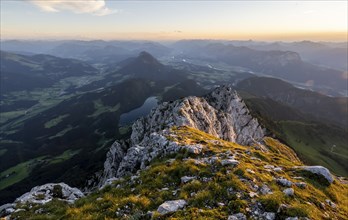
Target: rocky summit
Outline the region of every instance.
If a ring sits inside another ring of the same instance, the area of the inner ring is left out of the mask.
[[[267,136],[265,131],[256,119],[252,117],[245,103],[233,89],[223,85],[204,97],[188,97],[173,102],[163,103],[151,111],[149,115],[133,123],[131,139],[114,142],[110,148],[102,171],[94,185],[93,190],[84,196],[82,192],[73,190],[60,183],[60,196],[56,196],[57,186],[53,183],[36,188],[16,200],[13,204],[3,206],[1,212],[8,219],[227,219],[346,219],[348,214],[347,186],[345,182],[331,174],[329,170],[323,167],[304,165],[293,150],[279,141]],[[25,200],[20,198],[30,198]],[[36,202],[42,200],[46,202]]]
[[[117,141],[113,144],[110,150],[107,154],[107,158],[104,164],[104,171],[102,176],[98,185],[101,186],[106,183],[109,178],[117,177],[121,177],[144,168],[153,159],[158,156],[162,156],[174,153],[183,148],[193,151],[200,151],[203,147],[199,145],[179,147],[178,144],[167,139],[163,136],[168,135],[168,129],[174,126],[188,126],[205,132],[218,138],[237,143],[246,145],[255,144],[262,147],[261,141],[264,136],[264,131],[256,119],[251,116],[247,107],[237,93],[228,86],[223,86],[216,89],[210,94],[204,97],[189,97],[172,102],[165,102],[156,108],[146,117],[139,119],[133,124],[131,138],[125,142]]]

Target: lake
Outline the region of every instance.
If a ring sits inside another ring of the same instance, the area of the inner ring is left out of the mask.
[[[133,122],[142,116],[144,116],[150,113],[151,109],[157,106],[158,105],[158,101],[157,97],[153,96],[148,98],[147,98],[142,106],[131,111],[126,113],[123,113],[120,117],[119,125],[121,126],[124,125],[129,124]]]

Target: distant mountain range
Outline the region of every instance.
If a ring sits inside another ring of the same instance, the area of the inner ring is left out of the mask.
[[[311,86],[322,87],[328,89],[332,89],[340,91],[347,91],[347,80],[343,72],[338,70],[320,67],[303,61],[298,53],[289,51],[263,51],[251,49],[247,47],[237,47],[232,45],[228,45],[220,43],[215,43],[202,46],[195,46],[183,51],[179,57],[185,59],[199,59],[204,60],[207,62],[224,62],[230,65],[247,68],[255,72],[276,77]]]

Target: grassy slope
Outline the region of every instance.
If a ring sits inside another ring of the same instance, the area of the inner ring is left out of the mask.
[[[263,125],[280,139],[293,148],[302,160],[306,163],[312,165],[320,165],[328,167],[330,170],[339,175],[347,177],[348,175],[348,167],[346,162],[348,158],[348,148],[347,131],[335,126],[329,124],[325,124],[317,121],[310,121],[307,116],[292,108],[268,99],[257,98],[244,93],[241,93],[253,115],[259,119]],[[332,147],[333,145],[337,146],[332,151]]]
[[[68,204],[55,200],[43,206],[35,205],[29,209],[29,204],[18,205],[27,211],[17,212],[12,216],[21,219],[150,219],[145,216],[148,211],[155,211],[152,219],[227,219],[228,215],[240,212],[246,213],[250,203],[261,202],[268,211],[275,211],[281,203],[287,204],[291,207],[279,214],[281,219],[287,216],[306,216],[312,219],[328,219],[344,219],[348,213],[348,199],[346,194],[348,187],[337,180],[329,186],[325,186],[314,180],[304,177],[308,187],[302,189],[293,185],[295,192],[295,197],[287,197],[281,192],[285,188],[276,184],[273,177],[285,177],[296,183],[301,180],[290,179],[298,174],[291,167],[302,164],[291,149],[272,138],[265,138],[265,142],[271,151],[265,153],[251,147],[239,145],[221,140],[200,131],[186,127],[172,128],[172,134],[169,138],[182,144],[192,144],[199,143],[204,145],[203,153],[196,155],[182,152],[162,158],[155,159],[147,169],[140,172],[139,177],[132,180],[129,176],[114,182],[114,184],[80,199],[73,204]],[[212,156],[224,157],[228,151],[238,154],[237,158],[241,163],[236,167],[223,166],[218,162],[211,164],[206,163],[197,164],[194,159]],[[182,210],[162,216],[154,210],[165,201],[175,199],[185,199],[189,204]],[[270,195],[259,195],[254,198],[250,198],[249,193],[252,189],[250,183],[260,186],[267,184],[274,193]],[[325,210],[320,208],[320,203],[326,199],[330,199],[338,205],[336,209],[326,206]],[[284,167],[282,172],[267,171],[263,166],[270,164]],[[180,182],[180,178],[185,175],[198,177],[197,179],[185,184]],[[254,174],[247,172],[247,168],[253,170]],[[41,215],[34,212],[41,208]],[[224,202],[225,206],[218,206],[219,202]],[[203,178],[212,178],[208,181],[204,181]],[[252,160],[252,156],[260,158]],[[242,182],[244,178],[248,182]],[[234,193],[228,193],[231,189]]]
[[[326,167],[340,175],[348,176],[348,166],[346,162],[348,159],[348,140],[344,133],[338,131],[331,134],[329,129],[314,124],[304,123],[293,121],[282,121],[280,124],[282,128],[286,142],[297,152],[304,161],[310,164],[319,164]]]

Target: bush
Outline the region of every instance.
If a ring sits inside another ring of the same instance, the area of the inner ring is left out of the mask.
[[[52,193],[53,197],[58,198],[63,198],[62,187],[59,185],[55,185],[53,188],[53,189]]]

